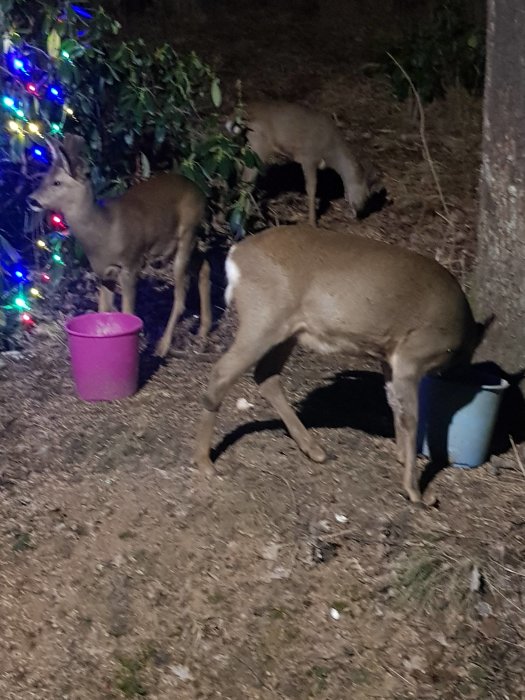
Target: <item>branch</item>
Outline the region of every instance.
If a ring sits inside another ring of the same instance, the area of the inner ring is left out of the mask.
[[[431,157],[425,134],[425,118],[424,109],[419,95],[412,80],[409,75],[400,63],[387,51],[389,57],[399,69],[408,82],[413,93],[417,104],[420,121],[420,135],[422,143],[423,152],[428,164],[442,205],[449,225],[452,226],[450,215],[433,161]]]

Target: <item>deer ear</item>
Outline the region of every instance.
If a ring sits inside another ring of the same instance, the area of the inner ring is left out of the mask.
[[[53,164],[60,159],[60,143],[56,138],[50,137],[45,139],[46,146],[47,146],[50,152],[51,158]]]
[[[61,143],[57,140],[53,138],[46,138],[45,141],[50,151],[53,166],[55,167],[62,168],[68,175],[72,176],[71,164],[70,164],[68,156]]]
[[[69,133],[64,136],[63,149],[67,157],[71,169],[71,173],[74,178],[79,180],[87,178],[89,167],[85,154],[86,143],[83,137],[79,135]]]

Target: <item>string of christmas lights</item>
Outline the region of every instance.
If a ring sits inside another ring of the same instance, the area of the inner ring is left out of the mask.
[[[79,45],[76,39],[62,39],[56,29],[52,29],[47,38],[46,50],[22,41],[14,28],[4,32],[2,39],[2,55],[0,59],[0,120],[8,138],[10,164],[17,164],[22,174],[43,172],[49,165],[51,158],[46,142],[46,137],[61,137],[66,119],[75,117],[68,103],[67,90],[58,78],[63,63],[72,63],[71,48]],[[30,329],[36,322],[31,312],[33,302],[43,298],[45,285],[52,283],[64,262],[62,256],[63,241],[68,234],[67,224],[60,212],[49,212],[38,236],[33,236],[33,269],[23,264],[21,254],[0,234],[0,262],[4,288],[1,308],[8,312],[15,313],[23,326]],[[64,16],[66,6],[86,23],[92,15],[82,6],[64,3]]]

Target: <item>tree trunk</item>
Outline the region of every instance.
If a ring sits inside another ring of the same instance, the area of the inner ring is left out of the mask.
[[[495,312],[496,321],[489,331],[481,355],[497,362],[509,373],[525,367],[525,41],[525,0],[488,0],[487,54],[484,107],[482,161],[480,188],[481,199],[478,238],[478,259],[475,283],[475,306],[479,319]]]

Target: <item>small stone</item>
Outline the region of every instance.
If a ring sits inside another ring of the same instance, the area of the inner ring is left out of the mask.
[[[426,661],[423,656],[417,655],[412,655],[409,659],[405,659],[403,662],[404,667],[410,672],[417,671],[424,673],[426,672]]]
[[[290,569],[281,566],[277,566],[270,574],[270,580],[281,580],[290,578],[291,573]]]
[[[120,568],[124,562],[125,561],[124,556],[120,553],[119,553],[113,558],[113,562],[112,562],[115,567]]]
[[[271,542],[271,543],[262,547],[261,551],[261,555],[263,559],[270,561],[276,561],[278,557],[280,546],[277,542]]]
[[[253,404],[249,402],[244,398],[239,398],[236,403],[236,406],[237,410],[244,411],[248,410],[253,407]]]
[[[470,583],[469,588],[471,592],[476,592],[480,590],[481,584],[481,575],[478,567],[475,565],[472,570],[470,579]]]
[[[190,670],[187,666],[181,665],[175,665],[170,667],[170,669],[180,680],[185,681],[189,681],[194,680]]]
[[[490,604],[484,601],[480,601],[480,602],[476,604],[476,608],[481,617],[484,618],[491,616],[493,612]]]

